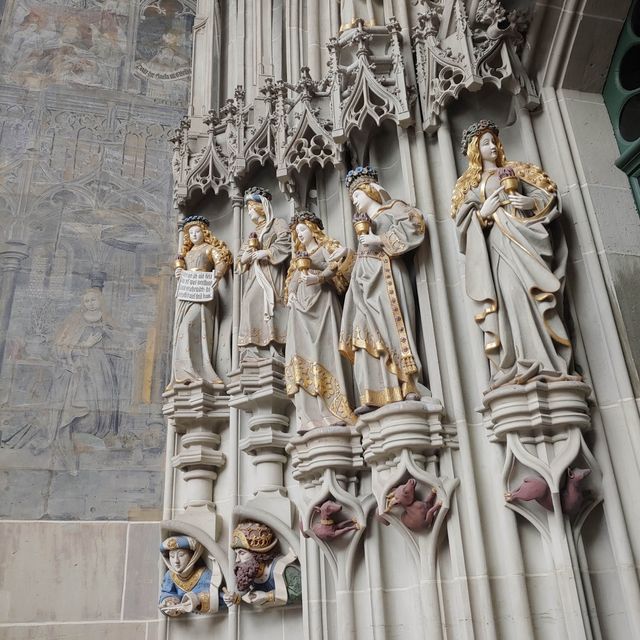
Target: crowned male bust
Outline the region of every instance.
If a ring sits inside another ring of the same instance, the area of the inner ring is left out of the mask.
[[[301,575],[296,556],[290,548],[286,556],[278,552],[278,541],[272,529],[260,522],[244,521],[239,523],[233,532],[231,545],[237,555],[234,570],[238,592],[224,594],[224,601],[229,606],[238,604],[242,601],[261,607],[276,607],[301,601]]]

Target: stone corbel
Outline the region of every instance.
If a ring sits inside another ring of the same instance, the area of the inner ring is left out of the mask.
[[[586,486],[598,487],[600,474],[596,461],[585,443],[584,434],[590,427],[590,414],[587,399],[592,390],[584,382],[572,380],[548,382],[534,381],[524,385],[509,385],[487,392],[484,398],[485,413],[490,440],[504,444],[506,451],[503,472],[506,506],[523,517],[537,529],[549,549],[555,570],[568,638],[581,638],[587,635],[583,617],[576,615],[584,601],[583,585],[578,574],[580,533],[587,516],[602,499],[599,490],[585,492]]]
[[[567,471],[578,460],[582,460],[594,476],[588,482],[592,485],[598,484],[594,475],[599,475],[597,464],[584,440],[584,433],[590,429],[590,417],[587,399],[591,392],[589,385],[576,381],[560,381],[548,383],[535,381],[525,385],[511,385],[491,391],[485,395],[484,402],[490,439],[495,442],[504,443],[506,451],[503,478],[508,506],[531,522],[546,539],[550,534],[549,523],[544,517],[545,511],[560,516],[577,514],[567,512],[567,506],[563,504],[563,492],[565,488]],[[518,482],[523,483],[522,473],[518,473],[518,467],[535,474],[526,476],[523,481],[531,484],[520,499],[514,489]],[[590,511],[597,502],[591,499],[582,505]],[[539,485],[541,496],[535,489]],[[584,521],[585,513],[578,520]]]
[[[275,514],[290,527],[293,523],[293,506],[287,495],[284,485],[284,467],[287,461],[285,450],[290,438],[288,434],[289,420],[287,413],[290,402],[285,392],[284,365],[281,360],[274,358],[259,358],[257,359],[245,359],[238,370],[232,372],[227,388],[230,395],[230,405],[251,415],[247,423],[249,433],[239,441],[240,450],[250,456],[256,469],[254,484],[254,497],[248,501],[248,505],[270,511]]]
[[[352,595],[357,554],[364,532],[368,516],[375,507],[375,500],[371,494],[362,498],[357,496],[359,485],[358,473],[364,468],[360,438],[352,427],[334,427],[316,427],[303,435],[292,439],[287,449],[291,457],[294,477],[301,485],[302,502],[299,506],[300,516],[300,527],[304,536],[313,540],[312,544],[316,544],[331,571],[336,590],[336,607],[338,638],[350,637],[349,630],[353,628],[355,613]],[[306,566],[306,578],[309,584],[321,581],[321,569],[319,563],[311,563]]]
[[[224,385],[212,386],[199,381],[188,385],[176,384],[162,395],[165,399],[163,412],[179,437],[176,453],[171,460],[172,466],[182,472],[182,479],[186,485],[184,493],[185,497],[184,507],[187,514],[196,518],[214,518],[214,530],[218,530],[219,524],[213,499],[213,488],[219,469],[225,465],[226,457],[219,449],[220,441],[219,431],[229,422],[228,398],[224,394]]]
[[[368,515],[376,503],[370,495],[361,500],[345,489],[350,485],[345,477],[340,478],[332,469],[326,469],[323,475],[321,485],[305,492],[308,499],[300,509],[301,527],[303,534],[316,542],[327,561],[332,571],[337,591],[351,591],[357,549],[364,531]],[[319,514],[330,506],[329,503],[341,507],[345,517],[342,521],[322,518]],[[343,525],[345,534],[341,535]],[[352,526],[346,527],[347,523]]]
[[[415,563],[419,567],[421,614],[428,628],[440,631],[442,623],[442,616],[437,585],[437,550],[445,519],[452,504],[452,497],[459,483],[455,478],[438,477],[437,472],[437,452],[448,444],[441,421],[443,410],[441,403],[435,399],[419,401],[406,401],[391,404],[361,416],[355,429],[362,434],[365,461],[371,469],[371,484],[379,519],[397,530],[405,541]],[[389,497],[400,485],[414,482],[419,491],[417,499],[425,498],[440,506],[432,513],[433,522],[427,522],[425,513],[425,526],[412,529],[405,524]]]
[[[376,501],[378,514],[381,519],[401,529],[418,551],[418,544],[414,535],[389,508],[388,495],[409,477],[437,492],[437,501],[441,504],[428,537],[432,541],[428,552],[430,556],[434,553],[439,531],[450,507],[452,495],[459,483],[457,479],[438,477],[434,471],[437,452],[444,444],[441,420],[443,406],[436,400],[432,399],[428,401],[407,401],[388,405],[361,417],[355,429],[362,434],[365,461],[372,471],[372,488]],[[429,572],[435,572],[435,564]]]

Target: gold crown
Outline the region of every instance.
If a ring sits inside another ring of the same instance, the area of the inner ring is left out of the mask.
[[[238,524],[234,530],[232,536],[231,547],[234,549],[244,549],[259,553],[263,553],[269,551],[274,548],[278,541],[275,537],[272,530],[264,524],[256,522],[245,521]]]

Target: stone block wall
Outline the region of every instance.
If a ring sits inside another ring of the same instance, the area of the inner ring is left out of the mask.
[[[159,522],[161,518],[165,437],[160,404],[167,368],[173,300],[171,258],[175,251],[171,199],[170,145],[165,138],[187,108],[194,3],[168,0],[49,1],[9,0],[0,4],[0,365],[0,439],[1,535],[10,542],[2,558],[0,638],[95,638],[144,639],[156,636]]]

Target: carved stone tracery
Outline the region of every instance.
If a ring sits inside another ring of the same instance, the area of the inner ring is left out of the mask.
[[[434,132],[440,124],[440,115],[449,103],[458,98],[462,90],[477,91],[487,84],[507,90],[514,95],[522,94],[526,108],[535,109],[540,102],[536,86],[528,76],[519,57],[527,25],[526,15],[516,9],[507,13],[499,0],[482,0],[478,6],[473,27],[462,0],[444,3],[425,2],[424,11],[418,15],[418,24],[412,29],[412,42],[416,57],[416,72],[424,130],[429,133]]]

